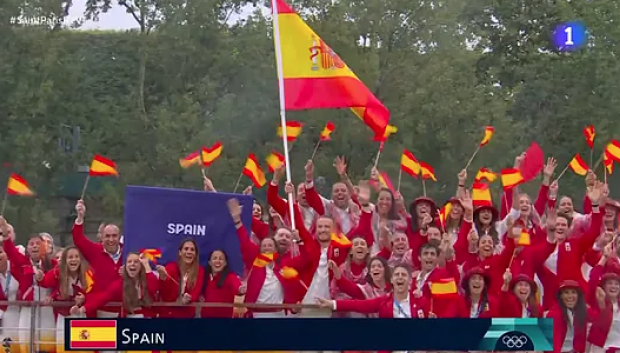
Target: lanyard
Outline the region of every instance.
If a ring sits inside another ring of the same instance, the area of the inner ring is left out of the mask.
[[[396,306],[399,313],[406,318],[410,318],[409,315],[406,314],[398,302],[394,299],[393,301]]]

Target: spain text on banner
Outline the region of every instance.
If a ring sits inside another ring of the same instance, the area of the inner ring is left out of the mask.
[[[378,135],[382,136],[388,124],[389,118],[389,111],[372,93],[337,54],[309,27],[291,7],[282,0],[272,0],[276,6],[280,32],[281,59],[285,93],[285,106],[287,110],[349,108],[368,126]]]

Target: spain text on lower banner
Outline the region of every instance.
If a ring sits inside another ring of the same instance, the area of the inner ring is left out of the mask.
[[[67,350],[102,349],[114,349],[126,351],[202,351],[206,350],[223,351],[339,351],[347,350],[378,351],[440,350],[445,351],[552,351],[552,319],[546,319],[367,319],[295,319],[119,319],[115,320],[73,319],[66,321],[65,340]],[[359,335],[358,332],[373,332],[373,335]],[[275,339],[264,340],[267,336]],[[450,339],[445,339],[448,331]],[[355,335],[355,339],[345,339]]]

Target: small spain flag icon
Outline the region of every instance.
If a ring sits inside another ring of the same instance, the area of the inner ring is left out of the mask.
[[[117,326],[115,320],[71,320],[70,325],[70,349],[106,350],[117,348]]]

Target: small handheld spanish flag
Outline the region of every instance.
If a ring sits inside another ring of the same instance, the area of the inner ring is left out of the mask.
[[[509,168],[501,170],[501,179],[504,190],[508,190],[514,187],[523,183],[524,179],[521,173],[518,169],[514,168]]]
[[[287,141],[291,142],[296,140],[301,133],[302,132],[303,124],[299,122],[295,121],[288,121],[286,124],[286,129]],[[282,126],[278,126],[277,132],[278,136],[282,138],[283,136]]]
[[[204,167],[208,167],[221,155],[223,148],[222,143],[217,141],[214,145],[208,148],[204,147],[202,147],[201,153],[201,157],[202,163]]]
[[[10,195],[29,196],[33,196],[34,192],[30,188],[26,180],[20,176],[14,173],[12,173],[9,178],[7,186],[7,194]]]
[[[585,137],[587,143],[590,149],[593,149],[593,146],[596,134],[593,125],[591,125],[584,128],[583,133]]]
[[[291,267],[285,266],[280,271],[281,276],[285,279],[290,280],[297,279],[299,278],[299,274],[298,271]]]
[[[266,158],[266,162],[268,166],[269,172],[273,173],[274,171],[285,163],[285,156],[275,151],[271,151],[273,152]]]
[[[579,154],[576,154],[569,164],[570,168],[577,174],[581,176],[585,176],[587,174],[588,170],[589,169],[587,164],[583,160]]]
[[[118,170],[116,165],[113,161],[102,156],[97,154],[93,159],[89,171],[89,176],[108,176],[112,175],[117,176],[119,175]]]
[[[425,179],[430,179],[434,181],[438,181],[437,180],[435,176],[433,168],[431,166],[424,162],[419,162],[421,172],[422,176],[422,179],[427,180]]]
[[[494,133],[494,128],[491,126],[487,126],[485,129],[484,136],[482,140],[479,145],[479,147],[482,147],[489,143]]]
[[[322,141],[326,141],[331,140],[331,134],[335,129],[335,125],[333,124],[334,123],[330,121],[328,122],[327,122],[325,127],[322,131],[320,135],[320,140]]]
[[[154,264],[157,264],[158,259],[162,258],[162,253],[160,249],[141,249],[139,254],[143,254],[145,258]]]
[[[481,182],[485,180],[491,183],[497,179],[497,174],[486,168],[481,168],[478,172],[475,178],[474,182]]]
[[[454,278],[444,278],[446,279],[441,279],[430,283],[430,291],[433,297],[452,297],[458,294],[456,282]]]
[[[250,178],[255,186],[255,187],[259,188],[265,185],[267,181],[261,168],[254,154],[250,153],[247,158],[246,163],[242,172],[242,173]]]
[[[258,255],[253,262],[253,266],[261,268],[264,268],[278,258],[277,254],[273,253],[269,254],[263,253],[258,254]]]
[[[418,161],[412,153],[405,148],[401,157],[401,170],[405,172],[411,176],[417,178],[421,171],[420,163]]]
[[[182,168],[186,169],[194,165],[197,165],[201,163],[201,154],[200,156],[201,151],[195,151],[184,157],[179,160],[180,164]]]

